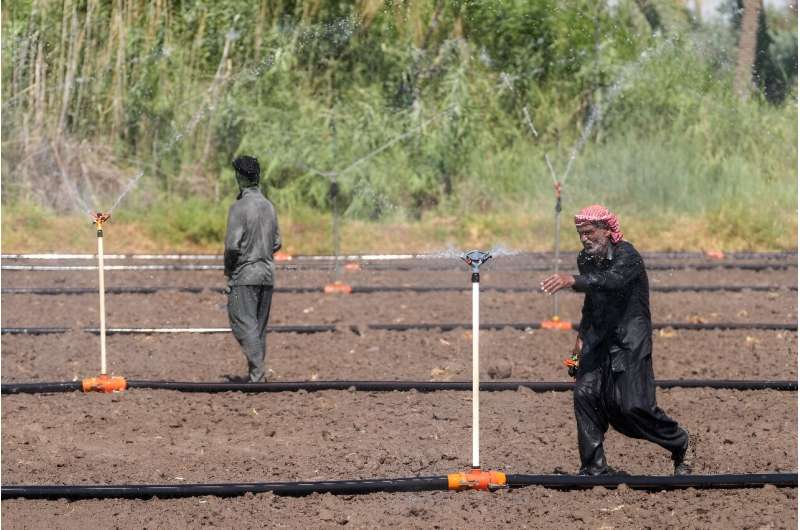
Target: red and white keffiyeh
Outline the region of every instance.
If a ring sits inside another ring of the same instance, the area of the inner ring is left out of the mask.
[[[601,205],[590,205],[581,210],[575,217],[575,225],[579,227],[591,223],[601,222],[607,225],[611,232],[611,236],[612,242],[616,244],[623,238],[623,234],[620,230],[619,223],[617,216]]]

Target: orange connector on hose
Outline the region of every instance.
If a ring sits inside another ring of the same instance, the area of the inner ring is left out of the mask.
[[[294,258],[291,255],[284,252],[278,251],[280,252],[276,252],[273,256],[275,261],[290,261]]]
[[[554,316],[552,319],[543,321],[541,323],[541,329],[546,329],[567,331],[572,330],[572,323],[568,321],[562,321],[558,316]]]
[[[91,377],[83,379],[82,384],[82,390],[85,392],[90,392],[94,391],[107,393],[124,391],[127,387],[127,383],[126,379],[120,376],[109,376],[105,374],[102,374],[97,377]]]
[[[463,472],[448,474],[448,489],[453,490],[465,490],[469,489],[480,490],[494,490],[506,487],[507,483],[506,475],[498,471],[484,471],[480,469],[473,469],[467,472]]]
[[[324,290],[325,294],[349,294],[353,291],[351,286],[340,281],[335,281],[334,283],[325,285]]]

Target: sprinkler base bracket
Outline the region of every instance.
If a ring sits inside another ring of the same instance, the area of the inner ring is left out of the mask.
[[[127,387],[127,383],[126,379],[120,376],[109,376],[105,374],[98,375],[100,376],[86,378],[82,380],[82,390],[86,393],[95,391],[98,392],[108,393],[124,391]]]
[[[348,284],[346,284],[340,281],[336,281],[332,283],[325,285],[324,290],[324,294],[352,294],[352,287]]]
[[[461,491],[470,489],[477,490],[485,490],[492,491],[508,487],[506,475],[498,471],[484,471],[479,468],[474,468],[466,472],[461,472],[448,474],[448,489]]]

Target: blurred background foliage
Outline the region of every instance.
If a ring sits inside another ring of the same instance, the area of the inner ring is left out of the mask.
[[[343,1],[221,0],[214,2],[154,0],[10,0],[2,4],[2,199],[10,214],[23,215],[30,203],[60,216],[111,206],[136,174],[144,174],[122,205],[124,219],[139,219],[173,244],[216,245],[224,235],[224,212],[236,193],[230,161],[238,154],[255,154],[263,165],[263,189],[287,219],[325,220],[332,210],[331,180],[339,185],[338,209],[349,221],[410,223],[435,216],[469,222],[459,211],[510,212],[550,221],[554,198],[552,177],[543,158],[548,153],[560,180],[573,159],[563,190],[567,214],[588,202],[605,202],[624,215],[661,224],[683,219],[726,228],[741,246],[794,246],[796,238],[797,180],[797,9],[761,9],[751,93],[740,98],[733,89],[743,0],[725,0],[720,16],[705,20],[690,1],[510,0]]]

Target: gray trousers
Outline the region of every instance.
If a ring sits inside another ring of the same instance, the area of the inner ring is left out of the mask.
[[[248,363],[250,382],[260,382],[264,380],[265,372],[266,342],[267,325],[270,312],[273,289],[272,285],[240,285],[232,286],[228,298],[228,309],[229,321],[234,335],[240,345]]]

